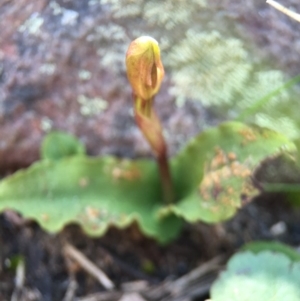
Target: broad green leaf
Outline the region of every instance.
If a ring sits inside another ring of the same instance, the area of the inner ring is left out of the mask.
[[[300,263],[291,261],[288,257],[283,254],[268,251],[264,251],[257,254],[250,252],[244,252],[234,255],[229,261],[227,265],[227,270],[221,274],[217,280],[213,285],[211,289],[211,301],[266,301],[295,301],[300,300]]]
[[[218,222],[230,218],[243,203],[241,202],[249,199],[258,193],[258,191],[253,184],[251,176],[256,168],[266,157],[275,155],[283,151],[295,149],[295,145],[282,135],[276,133],[270,130],[264,129],[257,127],[252,127],[236,122],[228,122],[207,131],[201,134],[189,144],[172,162],[176,193],[179,201],[176,205],[172,205],[161,210],[159,214],[163,215],[173,212],[191,222],[199,220],[207,222]]]
[[[48,134],[44,139],[42,143],[41,150],[41,158],[46,159],[57,160],[66,157],[77,155],[81,155],[85,154],[85,148],[83,144],[75,137],[69,134],[62,132],[55,131]]]
[[[111,224],[122,228],[136,221],[145,234],[156,238],[163,243],[176,237],[181,227],[181,219],[173,215],[181,216],[188,221],[218,222],[232,216],[241,204],[241,197],[247,199],[257,192],[251,181],[252,172],[261,161],[267,157],[296,147],[284,137],[271,131],[234,122],[229,122],[202,133],[195,139],[177,156],[171,161],[172,173],[178,203],[168,206],[163,205],[160,180],[156,164],[153,160],[121,160],[113,157],[91,158],[77,155],[66,158],[67,152],[59,152],[59,155],[44,155],[47,159],[37,163],[26,170],[20,171],[0,182],[0,212],[8,208],[17,210],[26,217],[36,220],[45,229],[53,232],[58,231],[65,225],[73,222],[79,223],[89,235],[102,235]],[[61,143],[63,150],[66,140],[62,139]]]
[[[250,251],[256,254],[261,252],[264,251],[270,251],[283,254],[288,257],[291,261],[295,261],[300,262],[300,253],[296,251],[292,248],[284,244],[279,242],[263,241],[256,241],[247,244],[241,249],[244,251]]]
[[[136,221],[145,234],[156,238],[163,243],[177,236],[181,226],[181,220],[171,215],[162,220],[157,218],[157,210],[162,204],[160,184],[156,164],[152,161],[140,160],[134,161],[117,159],[112,157],[94,158],[75,156],[55,161],[47,160],[36,163],[26,170],[20,171],[0,182],[0,211],[10,208],[19,211],[24,217],[36,220],[43,228],[51,232],[59,231],[67,224],[74,222],[80,224],[89,235],[102,235],[111,224],[121,228],[125,227]]]

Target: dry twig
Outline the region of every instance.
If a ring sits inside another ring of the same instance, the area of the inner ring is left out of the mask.
[[[293,19],[299,22],[300,22],[300,14],[296,13],[285,7],[277,2],[273,0],[267,0],[266,3],[270,4],[272,6],[283,13],[287,15]]]
[[[128,294],[124,294],[119,300],[120,301],[146,301],[140,294],[136,293],[126,293]]]
[[[98,293],[88,296],[75,299],[77,301],[111,301],[134,300],[132,296],[135,296],[136,300],[161,301],[187,301],[207,295],[212,283],[217,276],[220,269],[226,258],[219,256],[203,264],[184,276],[174,281],[166,281],[165,283],[149,287],[144,282],[145,288],[141,288],[140,285],[134,286],[136,285],[131,286],[130,293],[123,290],[122,292],[104,292]],[[128,299],[130,295],[132,299]]]
[[[64,254],[68,256],[74,260],[86,271],[98,280],[107,290],[111,290],[115,287],[114,284],[103,271],[87,258],[81,252],[71,245],[70,244],[66,244],[64,248]]]
[[[77,287],[78,287],[78,285],[75,279],[73,278],[75,277],[71,277],[70,280],[67,290],[63,299],[63,301],[70,301],[74,300],[75,295]]]
[[[157,279],[150,276],[141,271],[123,260],[118,256],[111,250],[107,249],[108,248],[101,246],[100,248],[98,245],[98,249],[105,253],[114,263],[116,265],[123,271],[129,275],[130,275],[135,278],[140,280],[144,280],[151,283],[152,282],[157,282]]]
[[[127,283],[122,283],[121,287],[122,291],[127,292],[139,292],[147,290],[149,287],[149,283],[147,281],[141,280],[135,280],[137,281],[125,282]]]
[[[16,301],[20,300],[20,296],[22,295],[22,291],[24,287],[25,277],[25,263],[23,259],[19,259],[18,262],[16,270],[15,284],[15,288],[12,295],[11,300],[12,301]]]
[[[104,292],[92,294],[87,296],[75,299],[77,301],[115,301],[119,300],[122,296],[123,294],[120,292],[115,292],[111,291],[113,292]]]
[[[224,257],[219,256],[201,265],[189,273],[180,278],[176,280],[171,282],[167,282],[155,288],[150,288],[142,294],[150,300],[157,301],[177,301],[190,300],[196,297],[202,297],[206,295],[209,291],[210,287],[212,283],[215,279],[220,269],[221,263],[224,262]]]

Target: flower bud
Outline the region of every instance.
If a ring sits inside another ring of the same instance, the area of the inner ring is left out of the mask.
[[[144,100],[148,100],[152,98],[158,91],[160,87],[164,74],[164,69],[162,63],[160,59],[160,50],[158,44],[156,40],[150,37],[146,36],[142,36],[133,41],[130,45],[127,52],[126,56],[126,60],[127,76],[130,83],[132,87],[134,94],[138,97]]]

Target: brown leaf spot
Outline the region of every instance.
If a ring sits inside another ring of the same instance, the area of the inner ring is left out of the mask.
[[[232,187],[228,187],[227,189],[227,193],[230,195],[232,195],[234,192],[234,188]]]
[[[225,152],[219,147],[215,148],[215,155],[211,162],[211,168],[214,169],[215,169],[226,164],[227,164],[228,160]]]
[[[206,165],[206,170],[202,181],[199,186],[199,192],[204,200],[210,202],[212,201],[210,208],[214,212],[218,207],[214,201],[216,201],[220,204],[231,206],[235,206],[237,199],[242,195],[249,195],[253,194],[253,187],[248,179],[252,173],[246,162],[242,163],[237,160],[237,155],[231,152],[227,154],[220,148],[216,148],[216,154],[211,161],[211,163]]]
[[[81,188],[83,188],[87,187],[89,183],[89,179],[86,177],[81,178],[79,179],[79,183],[78,183]]]
[[[41,214],[41,219],[45,222],[47,222],[49,219],[49,215],[45,213]]]
[[[91,206],[87,206],[89,207],[86,207],[85,212],[86,210],[86,214],[88,218],[88,219],[93,220],[98,219],[100,216],[100,210],[92,207]]]
[[[251,170],[246,166],[237,161],[235,161],[231,163],[230,167],[232,175],[234,175],[236,177],[246,178],[250,176],[251,174]]]
[[[111,174],[114,180],[122,180],[133,181],[141,178],[141,173],[139,169],[133,164],[129,164],[128,161],[124,160],[125,161],[121,161],[118,165],[113,167],[111,171]]]
[[[243,142],[244,145],[248,143],[248,142],[252,142],[256,140],[257,138],[253,130],[251,129],[243,129],[238,132],[244,137]]]
[[[232,161],[236,160],[237,157],[235,153],[231,152],[229,152],[227,156],[230,161]]]

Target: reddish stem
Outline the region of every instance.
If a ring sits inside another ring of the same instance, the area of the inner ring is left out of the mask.
[[[174,202],[174,197],[172,181],[168,162],[167,153],[165,152],[158,156],[157,159],[157,163],[158,163],[162,186],[164,199],[166,203],[170,204]]]
[[[136,98],[135,105],[135,117],[137,124],[142,132],[149,143],[155,155],[158,164],[161,180],[162,185],[163,195],[165,202],[169,204],[174,202],[174,196],[171,176],[168,161],[167,152],[167,148],[164,137],[163,137],[161,124],[153,108],[152,107],[148,107],[145,105],[152,105],[153,99],[143,103],[143,99]]]

